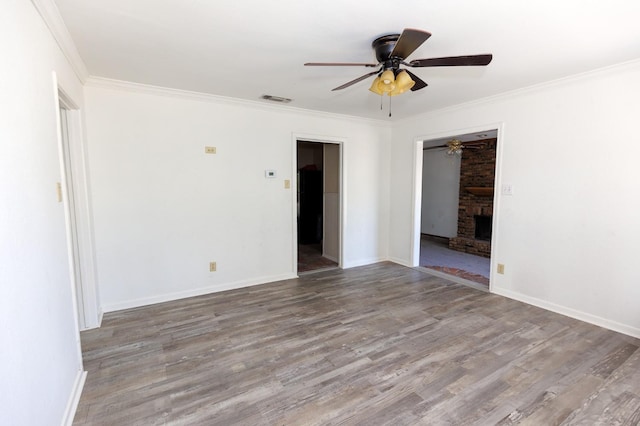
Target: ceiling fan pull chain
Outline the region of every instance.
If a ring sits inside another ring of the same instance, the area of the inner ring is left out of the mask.
[[[389,96],[389,117],[393,116],[392,115],[391,110],[391,96]]]

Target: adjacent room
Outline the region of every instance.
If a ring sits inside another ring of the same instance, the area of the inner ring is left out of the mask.
[[[493,224],[493,204],[495,181],[497,134],[496,129],[423,142],[422,185],[420,237],[420,265],[432,273],[437,272],[446,274],[452,279],[456,279],[460,282],[488,289],[490,281],[491,240]]]
[[[457,2],[408,0],[392,14],[387,1],[186,2],[177,0],[8,0],[0,6],[2,69],[0,185],[4,200],[0,213],[0,328],[2,332],[0,425],[382,424],[639,424],[640,412],[640,270],[634,266],[639,229],[640,138],[635,126],[640,108],[640,5],[630,1]],[[454,252],[467,260],[442,264]]]

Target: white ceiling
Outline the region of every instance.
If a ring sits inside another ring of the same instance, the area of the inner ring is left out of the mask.
[[[371,43],[376,37],[414,27],[433,34],[409,59],[488,53],[494,53],[493,63],[486,67],[413,68],[413,72],[429,84],[427,88],[392,98],[393,120],[634,59],[640,58],[640,0],[547,0],[527,1],[501,0],[405,0],[401,2],[349,0],[233,0],[55,0],[91,76],[101,77],[264,102],[259,97],[264,94],[293,98],[288,106],[379,119],[387,119],[389,98],[385,97],[384,110],[380,111],[380,97],[368,91],[372,77],[341,91],[331,92],[333,88],[373,70],[365,67],[303,67],[304,62],[376,62]]]

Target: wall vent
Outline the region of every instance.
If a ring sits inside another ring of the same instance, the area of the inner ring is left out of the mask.
[[[292,99],[277,96],[269,95],[262,95],[261,98],[262,99],[274,102],[283,103],[288,103],[292,101]]]

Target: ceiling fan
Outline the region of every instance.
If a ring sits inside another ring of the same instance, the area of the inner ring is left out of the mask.
[[[473,141],[463,142],[459,140],[454,138],[446,142],[445,144],[423,148],[423,151],[439,149],[446,149],[446,155],[462,155],[463,150],[470,149],[479,149],[483,147],[487,144],[487,141]]]
[[[331,91],[341,90],[372,76],[377,75],[370,89],[374,93],[381,95],[387,94],[391,96],[403,93],[408,90],[415,91],[426,87],[427,83],[408,70],[399,68],[402,66],[414,68],[452,66],[486,66],[492,61],[492,54],[486,54],[435,58],[417,59],[407,62],[407,58],[432,35],[428,31],[407,28],[400,34],[392,34],[379,37],[371,43],[376,55],[377,63],[323,63],[313,62],[303,64],[307,66],[355,66],[374,67],[378,69],[335,88]]]

